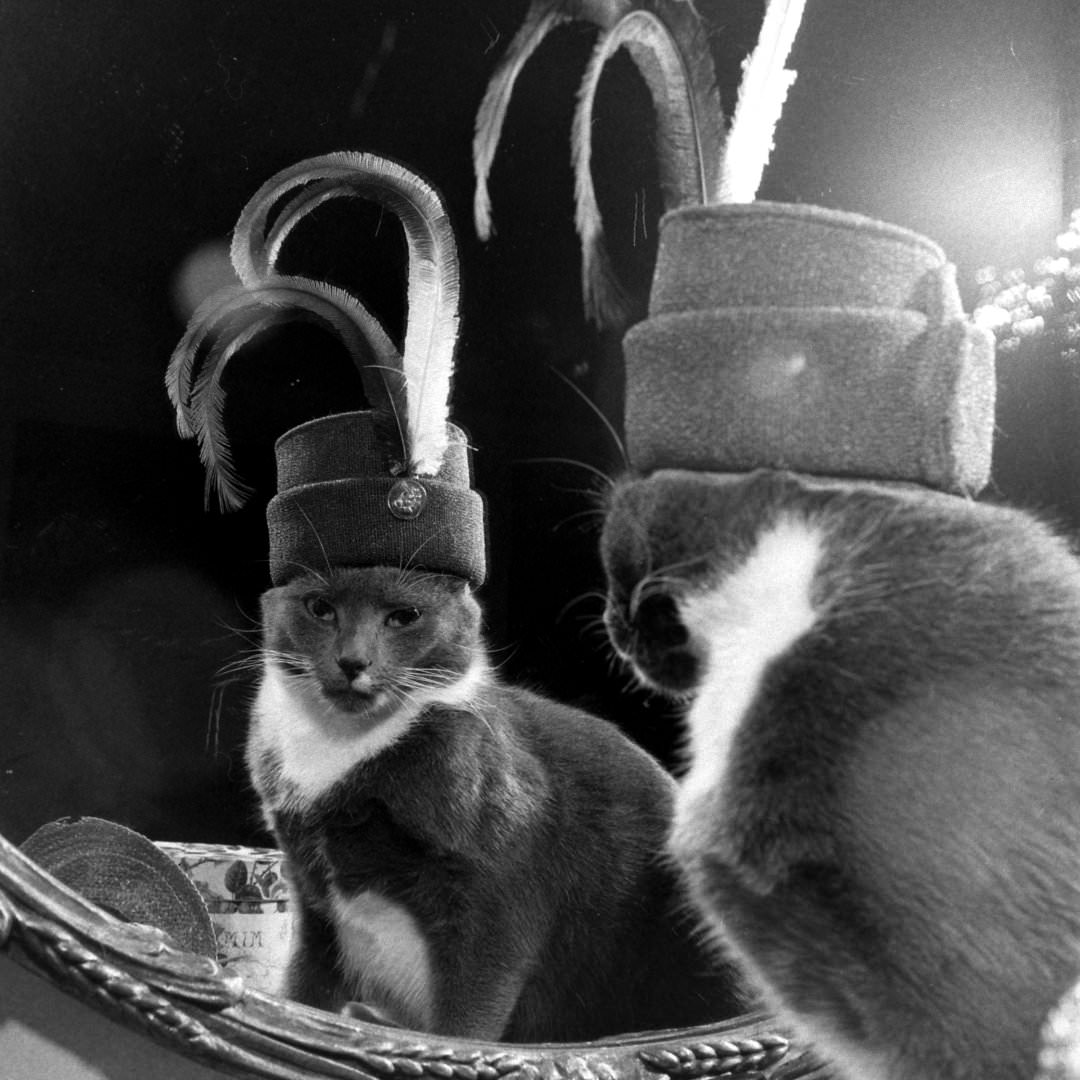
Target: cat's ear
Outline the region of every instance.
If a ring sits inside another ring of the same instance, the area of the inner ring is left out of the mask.
[[[279,612],[286,601],[287,587],[281,586],[268,589],[260,595],[260,609],[263,625],[266,626]]]
[[[456,597],[471,595],[472,588],[469,582],[465,579],[456,575],[445,575],[445,585],[451,596]]]

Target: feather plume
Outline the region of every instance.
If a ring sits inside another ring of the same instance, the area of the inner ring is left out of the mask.
[[[417,475],[434,475],[440,469],[447,445],[446,427],[454,351],[458,335],[460,286],[453,229],[438,193],[413,173],[394,162],[366,153],[342,152],[306,160],[279,173],[264,184],[244,208],[234,232],[231,251],[233,265],[241,281],[252,285],[274,270],[279,251],[292,230],[316,208],[332,198],[343,196],[369,198],[395,213],[402,223],[408,248],[407,325],[400,363],[407,390],[404,403],[406,468]],[[295,188],[303,189],[287,202],[270,225],[271,214]]]
[[[230,254],[234,270],[244,285],[255,285],[268,275],[277,272],[276,265],[281,249],[292,230],[308,215],[324,203],[341,194],[356,194],[351,188],[343,193],[339,180],[331,179],[298,179],[303,189],[285,204],[270,225],[269,212],[288,192],[280,192],[280,197],[271,198],[265,206],[254,205],[255,199],[251,200],[242,213],[233,233]]]
[[[660,158],[660,174],[666,210],[688,203],[712,202],[718,190],[724,140],[724,123],[712,59],[705,36],[690,7],[670,1],[656,5],[656,11],[639,9],[626,14],[600,38],[590,60],[579,94],[572,130],[572,158],[575,176],[575,220],[582,246],[582,286],[587,314],[602,327],[620,325],[626,320],[626,299],[612,268],[604,241],[602,220],[592,180],[592,113],[603,69],[619,49],[626,49],[649,89],[655,107]]]
[[[242,350],[246,345],[281,321],[275,314],[258,317],[234,334],[217,338],[209,347],[195,384],[191,391],[190,406],[193,416],[199,417],[193,434],[197,441],[205,475],[204,502],[209,507],[216,493],[221,510],[237,509],[246,503],[253,493],[252,487],[243,480],[235,466],[225,429],[224,419],[225,397],[221,390],[221,376],[232,357]]]
[[[491,78],[477,113],[473,146],[473,157],[476,182],[474,194],[474,223],[478,236],[484,240],[490,239],[493,229],[488,181],[512,95],[518,78],[526,64],[546,38],[557,27],[569,21],[586,21],[603,28],[611,27],[632,5],[630,0],[534,0],[526,13],[525,20],[512,40]]]
[[[592,112],[604,66],[619,49],[626,49],[648,86],[656,111],[663,207],[753,200],[772,148],[775,128],[795,74],[784,67],[802,16],[805,0],[768,0],[758,44],[745,63],[731,134],[726,131],[711,52],[701,19],[690,0],[534,0],[523,23],[490,81],[477,117],[473,148],[475,174],[474,217],[478,235],[485,240],[493,233],[488,178],[515,83],[524,65],[555,26],[571,20],[591,21],[602,30],[584,76],[573,121],[572,158],[575,176],[575,221],[582,245],[582,288],[587,315],[602,327],[624,324],[628,305],[605,246],[603,225],[592,179]]]
[[[803,14],[805,0],[769,0],[756,47],[743,64],[743,73],[724,160],[719,202],[750,202],[755,199],[764,169],[771,154],[776,126],[789,90],[796,77],[796,72],[784,68]]]
[[[342,341],[360,372],[372,408],[399,418],[404,443],[405,392],[400,355],[377,320],[350,294],[332,286],[305,278],[270,276],[257,285],[230,288],[213,295],[194,313],[186,332],[173,353],[166,375],[167,392],[176,410],[180,434],[197,439],[207,475],[207,501],[215,490],[222,509],[237,509],[251,493],[235,469],[224,424],[225,397],[221,381],[230,360],[259,335],[280,324],[301,319],[320,324]]]

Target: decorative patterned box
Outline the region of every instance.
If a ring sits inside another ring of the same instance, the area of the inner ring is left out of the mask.
[[[195,884],[204,900],[215,929],[219,961],[226,967],[243,975],[247,986],[270,993],[279,992],[287,963],[291,933],[291,922],[286,885],[282,873],[283,855],[275,849],[210,844],[159,842],[156,846],[173,859]]]

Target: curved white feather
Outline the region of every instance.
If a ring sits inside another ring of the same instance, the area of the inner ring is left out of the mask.
[[[354,297],[340,289],[311,279],[271,276],[255,287],[231,288],[213,296],[196,312],[186,334],[174,352],[167,377],[168,387],[184,434],[197,439],[207,474],[207,494],[216,491],[223,510],[241,507],[249,492],[233,465],[223,418],[225,398],[221,380],[231,359],[258,335],[279,324],[299,319],[314,320],[335,335],[345,347],[359,371],[371,406],[392,413],[394,397],[386,385],[400,378],[401,358],[380,324]],[[399,430],[404,428],[404,418],[399,418]]]
[[[231,251],[234,267],[243,282],[256,283],[272,270],[285,238],[310,212],[329,199],[344,195],[367,198],[392,211],[401,221],[408,248],[407,323],[401,361],[406,393],[395,401],[395,412],[405,416],[407,469],[419,475],[433,475],[440,469],[447,445],[446,429],[454,353],[458,335],[460,286],[455,238],[446,210],[436,191],[410,170],[377,155],[345,151],[310,159],[280,172],[264,184],[243,210],[234,233]],[[280,211],[272,226],[267,225],[282,199],[299,186],[304,189]]]
[[[575,221],[582,244],[582,285],[587,313],[602,326],[620,325],[626,318],[626,301],[610,263],[603,235],[603,224],[592,180],[592,112],[604,67],[617,51],[625,48],[645,81],[655,106],[661,180],[665,210],[687,203],[709,203],[716,195],[723,154],[724,123],[712,59],[704,33],[688,5],[665,2],[650,10],[639,9],[628,12],[598,41],[581,86],[572,129],[572,158],[575,176]]]
[[[238,474],[226,434],[224,423],[225,397],[221,390],[221,377],[231,358],[263,333],[282,322],[281,313],[266,313],[259,316],[233,334],[219,336],[211,345],[191,395],[191,410],[198,419],[194,435],[198,442],[200,456],[205,472],[204,501],[208,508],[215,493],[221,510],[239,509],[253,493],[253,488]]]
[[[719,202],[752,202],[756,197],[762,175],[774,145],[775,130],[790,88],[796,77],[796,72],[784,68],[803,15],[806,0],[769,0],[756,47],[743,64],[743,74],[724,158]]]
[[[490,79],[476,116],[473,145],[473,157],[475,180],[473,215],[476,232],[481,239],[488,240],[494,232],[488,181],[515,86],[524,66],[552,31],[566,22],[583,21],[604,28],[611,27],[632,5],[631,0],[534,0],[526,13],[525,20],[515,35]]]
[[[195,424],[190,405],[191,391],[197,376],[197,368],[203,357],[203,351],[219,320],[225,318],[237,300],[248,291],[244,286],[234,286],[219,290],[205,299],[193,313],[180,340],[172,352],[165,376],[166,391],[175,410],[177,429],[182,438],[192,438],[195,434]]]

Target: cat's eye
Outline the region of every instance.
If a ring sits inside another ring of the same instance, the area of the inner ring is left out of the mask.
[[[421,617],[422,613],[420,609],[416,608],[404,608],[395,610],[388,614],[385,621],[387,626],[398,628],[406,627],[415,624]]]
[[[336,616],[336,610],[333,604],[325,597],[316,595],[304,599],[305,608],[313,618],[325,622],[332,621]]]

